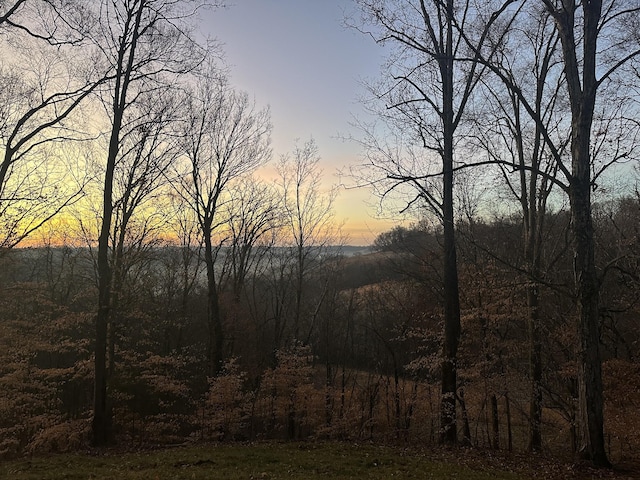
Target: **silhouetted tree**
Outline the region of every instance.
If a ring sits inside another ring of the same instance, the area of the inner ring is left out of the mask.
[[[209,68],[198,78],[197,85],[191,93],[187,104],[188,112],[184,133],[184,160],[180,174],[178,192],[185,202],[186,206],[195,213],[204,247],[204,261],[207,273],[207,322],[209,331],[207,354],[210,375],[218,373],[223,364],[224,336],[219,297],[219,281],[216,266],[217,255],[226,235],[223,228],[229,219],[222,205],[229,201],[231,182],[251,172],[269,160],[271,153],[269,145],[271,128],[269,108],[259,110],[246,93],[236,91],[230,86],[225,78]]]
[[[113,192],[116,163],[121,154],[123,128],[129,120],[128,116],[142,92],[148,92],[161,85],[175,80],[176,76],[191,71],[202,62],[203,50],[190,38],[188,21],[202,4],[199,0],[172,1],[168,0],[119,0],[113,1],[103,0],[97,5],[95,11],[97,22],[90,34],[92,41],[113,78],[103,98],[109,120],[108,133],[109,141],[105,164],[101,223],[98,243],[97,264],[99,297],[96,324],[95,363],[95,400],[92,432],[94,444],[102,446],[110,439],[110,411],[107,398],[108,382],[106,365],[107,357],[107,335],[111,303],[111,295],[113,274],[109,256],[114,208]]]
[[[454,172],[459,167],[455,151],[466,109],[483,69],[475,62],[459,62],[469,54],[460,31],[479,33],[475,41],[476,48],[484,49],[498,15],[466,15],[470,11],[477,13],[471,2],[409,0],[401,2],[381,0],[358,0],[364,16],[363,23],[372,25],[375,31],[370,33],[378,43],[394,45],[395,60],[389,63],[385,71],[386,80],[371,88],[373,97],[385,105],[374,112],[386,124],[385,138],[389,138],[389,130],[394,136],[395,145],[378,139],[375,131],[365,126],[371,138],[365,141],[366,153],[365,175],[385,197],[408,186],[404,192],[412,198],[405,210],[413,205],[428,206],[443,224],[443,279],[444,333],[442,363],[441,442],[452,444],[457,442],[456,411],[457,370],[456,361],[460,335],[460,310],[455,235],[454,202]],[[488,5],[487,12],[506,10],[511,1]]]
[[[299,342],[309,338],[310,330],[303,336],[301,329],[305,288],[305,282],[311,270],[325,247],[336,241],[332,207],[337,192],[334,188],[325,195],[321,189],[321,171],[319,167],[320,156],[315,142],[312,138],[302,145],[297,144],[292,154],[283,156],[278,166],[280,176],[279,181],[285,213],[285,229],[283,233],[285,245],[291,246],[293,265],[291,272],[295,298],[293,313],[293,338]],[[311,307],[311,314],[309,330],[313,328],[313,311],[317,308]]]
[[[73,55],[82,51],[79,47],[61,46],[55,48],[29,37],[15,40],[16,45],[3,45],[3,51],[11,53],[0,68],[0,247],[6,249],[14,247],[52,218],[82,197],[87,180],[80,165],[73,164],[65,154],[77,147],[77,143],[90,138],[88,130],[79,126],[83,119],[79,106],[102,85],[107,77],[90,59],[74,60]],[[64,142],[66,152],[59,147]]]
[[[532,52],[516,59],[495,57],[492,62],[502,65],[509,80],[528,100],[540,122],[536,123],[526,111],[519,96],[491,75],[482,82],[488,101],[483,103],[484,108],[476,112],[478,124],[476,138],[489,157],[495,161],[500,177],[506,184],[507,190],[519,204],[522,214],[524,265],[511,263],[514,269],[524,268],[529,277],[525,294],[529,313],[529,343],[531,391],[530,406],[530,428],[529,449],[536,451],[542,450],[542,394],[543,390],[542,333],[540,297],[544,282],[545,222],[547,218],[547,206],[556,183],[557,164],[553,159],[543,135],[552,136],[560,154],[568,147],[568,123],[561,120],[568,112],[568,106],[560,94],[562,87],[559,40],[552,20],[544,9],[531,7],[531,17],[523,16],[511,27],[521,30],[522,35],[508,37],[501,48]],[[493,243],[484,245],[506,263],[511,262],[503,245]]]

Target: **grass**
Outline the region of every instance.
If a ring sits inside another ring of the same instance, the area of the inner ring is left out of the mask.
[[[14,480],[33,479],[96,479],[106,480],[137,479],[223,479],[227,480],[278,479],[329,479],[344,480],[357,478],[364,479],[390,479],[397,478],[489,480],[516,480],[529,478],[483,465],[469,466],[449,460],[428,457],[423,453],[409,453],[400,448],[340,443],[263,443],[252,445],[218,445],[187,447],[136,453],[115,454],[108,451],[95,455],[64,454],[0,463],[0,477]]]

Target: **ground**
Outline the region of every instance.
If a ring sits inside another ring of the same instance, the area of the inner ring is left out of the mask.
[[[0,463],[0,477],[14,480],[33,479],[141,479],[306,479],[384,479],[397,478],[489,480],[559,479],[640,479],[640,470],[623,465],[613,470],[594,470],[582,465],[570,462],[561,462],[540,456],[462,449],[423,449],[367,444],[333,442],[271,443],[197,445],[130,452],[123,452],[111,449],[73,454],[50,455]]]

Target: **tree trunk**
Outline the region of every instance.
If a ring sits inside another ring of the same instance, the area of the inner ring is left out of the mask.
[[[495,450],[499,450],[499,428],[498,405],[498,400],[494,392],[491,396],[491,406],[492,428],[491,447]]]
[[[512,423],[510,405],[510,401],[508,391],[505,395],[505,405],[507,425],[508,452],[513,452],[513,442],[512,427]]]
[[[610,466],[606,454],[604,437],[603,394],[601,367],[598,302],[599,290],[593,250],[593,230],[590,200],[590,182],[580,185],[575,177],[570,193],[571,199],[574,251],[574,262],[578,309],[578,342],[577,360],[578,370],[578,394],[579,452],[585,458],[591,461],[597,466]]]
[[[111,436],[111,420],[108,406],[107,391],[108,376],[107,365],[108,330],[111,301],[111,280],[112,274],[109,262],[109,241],[113,209],[112,200],[113,181],[115,165],[119,145],[119,132],[122,119],[122,111],[115,111],[114,124],[110,141],[104,184],[103,199],[103,213],[101,229],[98,245],[98,257],[97,261],[99,302],[96,320],[96,339],[94,357],[94,409],[92,423],[92,441],[94,445],[99,446],[107,444]]]
[[[458,399],[460,404],[463,424],[463,435],[462,446],[471,447],[472,445],[468,412],[466,407],[466,403],[464,397],[464,390],[462,387],[459,392]]]
[[[539,287],[537,283],[541,273],[540,262],[540,251],[543,240],[541,233],[545,210],[538,205],[546,204],[546,199],[540,204],[538,195],[546,195],[538,185],[539,153],[539,143],[536,142],[535,152],[532,159],[533,170],[530,174],[528,188],[525,168],[521,172],[521,187],[523,192],[528,192],[528,196],[523,194],[521,202],[524,214],[524,237],[525,241],[524,252],[531,283],[527,286],[526,293],[528,312],[529,353],[529,372],[531,384],[531,392],[529,406],[529,443],[528,447],[530,451],[539,452],[542,448],[542,436],[541,432],[542,416],[542,361],[541,354],[542,350],[539,305]],[[524,167],[524,156],[523,146],[518,146],[521,153],[521,163]],[[536,102],[536,108],[541,111],[539,92]],[[539,138],[538,130],[535,138]]]
[[[305,246],[301,237],[298,241],[296,258],[297,258],[296,273],[295,298],[294,325],[294,341],[300,341],[300,326],[302,307],[302,302],[305,266],[304,250]]]
[[[454,220],[453,193],[454,171],[453,173],[454,139],[455,127],[454,123],[453,104],[454,91],[453,86],[453,26],[453,0],[447,0],[447,38],[445,47],[446,51],[444,58],[439,61],[442,78],[443,112],[443,142],[444,146],[442,158],[443,164],[443,235],[444,263],[443,267],[444,315],[444,336],[442,366],[441,430],[440,443],[453,444],[457,442],[456,402],[457,380],[457,355],[460,333],[460,313],[458,279]]]
[[[327,353],[327,357],[325,365],[325,425],[330,428],[332,421],[333,402],[332,399],[332,371],[331,364]]]
[[[457,379],[457,352],[460,334],[460,318],[456,254],[453,221],[453,206],[449,205],[446,209],[449,210],[444,226],[444,247],[445,253],[444,276],[444,292],[445,298],[444,321],[444,337],[442,367],[441,432],[441,443],[453,444],[457,442],[456,401]],[[445,186],[445,190],[452,192],[452,184],[453,176],[450,172],[450,184]],[[449,176],[445,172],[445,177]]]
[[[209,366],[209,375],[214,376],[218,374],[222,368],[223,358],[223,353],[222,351],[224,342],[221,316],[215,271],[215,258],[211,241],[211,228],[203,228],[205,253],[204,254],[207,273],[207,324],[208,328],[207,359]]]
[[[94,405],[92,423],[92,443],[96,446],[101,446],[108,443],[110,436],[110,417],[107,405],[107,364],[106,360],[107,346],[107,329],[109,312],[108,301],[108,294],[105,294],[105,288],[101,286],[109,281],[101,279],[104,279],[105,272],[100,273],[99,304],[96,320],[96,334],[94,360]]]
[[[92,423],[92,440],[95,446],[105,445],[111,438],[111,415],[108,403],[108,376],[106,359],[111,298],[112,274],[109,262],[109,243],[113,211],[113,185],[115,168],[120,146],[120,136],[124,115],[128,105],[127,97],[132,75],[138,41],[141,34],[140,27],[145,5],[143,1],[137,8],[130,12],[131,16],[127,21],[131,35],[130,40],[124,35],[119,38],[113,99],[113,121],[111,131],[104,179],[102,224],[98,241],[98,310],[96,320],[96,339],[94,361],[94,409]]]
[[[596,0],[581,3],[579,7],[575,1],[562,4],[559,10],[550,9],[556,22],[563,49],[564,68],[572,113],[571,136],[571,148],[572,166],[569,185],[577,308],[577,327],[578,401],[579,451],[582,456],[601,468],[610,466],[605,449],[604,433],[603,392],[601,373],[601,359],[599,345],[599,284],[595,265],[594,240],[591,206],[591,134],[598,83],[596,79],[597,61],[597,42],[603,2]],[[583,11],[584,20],[577,23],[575,13],[580,6]],[[581,37],[581,51],[577,46],[575,37]],[[580,51],[583,58],[577,58]]]
[[[529,348],[530,360],[529,364],[531,385],[531,393],[529,409],[529,444],[528,446],[530,451],[539,452],[542,448],[542,436],[541,432],[542,416],[542,371],[541,348],[540,322],[538,309],[539,305],[538,287],[534,285],[527,288],[527,298],[529,313]]]

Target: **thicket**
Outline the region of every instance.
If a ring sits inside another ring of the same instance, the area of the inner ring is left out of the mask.
[[[439,231],[425,225],[397,229],[379,236],[370,253],[346,257],[336,249],[310,250],[311,267],[304,278],[300,324],[293,322],[299,293],[289,278],[273,266],[296,261],[289,248],[274,247],[261,260],[246,278],[240,295],[233,291],[231,276],[219,285],[224,333],[224,366],[216,376],[209,376],[207,353],[206,280],[198,263],[189,266],[196,281],[183,299],[175,265],[189,247],[158,245],[132,257],[109,335],[109,408],[116,442],[125,445],[173,444],[194,441],[327,438],[360,439],[429,443],[438,441],[440,351],[442,330]],[[92,344],[97,288],[92,251],[86,247],[47,247],[8,250],[2,257],[2,290],[0,299],[0,453],[4,458],[30,452],[77,450],[89,443],[93,392]],[[530,279],[522,267],[521,230],[517,217],[458,222],[463,325],[458,395],[459,437],[472,446],[517,450],[527,449],[530,390],[526,296]],[[600,315],[604,366],[606,433],[610,457],[616,462],[636,455],[640,444],[640,361],[639,357],[640,197],[627,197],[595,208],[602,298]],[[567,241],[568,215],[561,211],[547,216],[544,277],[538,279],[543,335],[543,441],[545,450],[568,455],[576,448],[576,371],[572,259]],[[220,270],[231,264],[232,248],[220,251]]]

